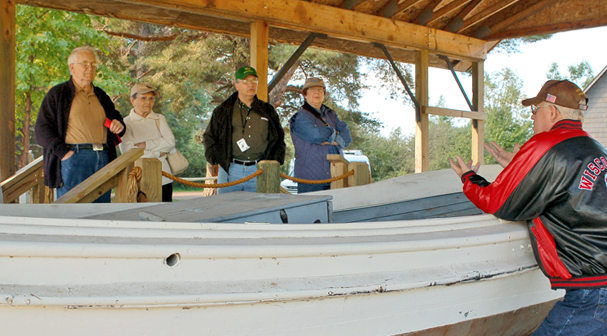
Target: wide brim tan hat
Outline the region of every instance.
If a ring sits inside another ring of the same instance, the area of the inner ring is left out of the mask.
[[[321,78],[311,77],[309,78],[307,78],[302,89],[302,90],[307,89],[311,87],[322,87],[326,89],[325,83],[324,82]]]

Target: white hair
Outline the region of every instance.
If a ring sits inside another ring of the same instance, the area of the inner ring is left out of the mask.
[[[584,119],[584,115],[582,110],[565,107],[559,105],[553,104],[549,104],[554,106],[557,110],[563,117],[565,119],[579,120],[583,123]],[[581,105],[585,105],[586,101],[581,99],[580,104]]]
[[[87,46],[81,46],[83,47],[78,47],[72,50],[72,51],[68,58],[68,66],[72,64],[73,64],[77,63],[77,59],[78,53],[82,52],[83,51],[88,51],[92,53],[94,53],[93,54],[97,63],[98,59],[95,49],[91,47]]]

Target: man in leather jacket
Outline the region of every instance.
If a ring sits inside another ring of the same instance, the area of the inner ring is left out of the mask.
[[[456,163],[451,159],[451,166],[462,179],[466,196],[479,208],[500,218],[513,221],[527,220],[531,241],[538,264],[551,283],[553,289],[566,289],[565,299],[557,303],[533,335],[607,335],[607,150],[582,129],[583,112],[587,109],[588,98],[580,88],[566,80],[561,81],[551,80],[546,82],[536,97],[524,100],[523,106],[531,106],[534,135],[526,144],[509,154],[495,143],[485,146],[505,169],[491,184],[476,173],[479,163],[473,168],[458,155]]]

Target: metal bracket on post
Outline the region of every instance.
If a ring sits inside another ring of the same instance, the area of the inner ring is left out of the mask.
[[[276,74],[268,85],[268,93],[270,93],[273,89],[284,76],[290,69],[310,45],[316,37],[323,38],[327,38],[327,34],[314,33],[310,33],[310,34],[299,47],[283,66]]]
[[[439,58],[445,61],[450,70],[452,74],[468,105],[471,111],[474,111],[473,105],[471,103],[453,67],[448,57],[443,55],[438,55]]]
[[[416,121],[421,123],[421,111],[420,106],[416,99],[414,94],[410,89],[405,79],[400,70],[396,65],[392,57],[385,46],[381,43],[373,42],[372,44],[383,51],[389,62],[399,78],[401,82],[404,86],[411,99],[415,106],[416,114]]]

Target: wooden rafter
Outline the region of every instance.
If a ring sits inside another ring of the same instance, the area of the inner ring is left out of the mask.
[[[433,17],[433,13],[435,9],[442,1],[443,0],[430,0],[430,1],[427,5],[418,15],[412,22],[417,24],[424,25]]]
[[[443,27],[437,27],[438,29],[442,29],[446,27],[448,28],[448,31],[455,32],[463,26],[464,18],[480,4],[484,0],[473,0],[472,2],[468,3],[468,5],[449,22]]]
[[[357,11],[362,7],[363,7],[368,3],[375,0],[346,0],[344,4],[345,5],[348,7],[343,7],[350,10]]]
[[[146,36],[135,34],[128,33],[124,32],[115,32],[105,29],[100,30],[109,35],[142,41],[152,42],[157,41],[168,41],[173,40],[179,36],[179,33],[176,33],[168,35],[162,35]]]
[[[531,15],[541,10],[554,2],[551,0],[543,0],[531,5],[530,7],[528,3],[520,3],[515,6],[521,8],[515,8],[511,9],[517,14],[511,15],[505,12],[491,19],[496,23],[490,26],[486,33],[480,34],[482,32],[477,32],[475,35],[484,37],[493,34],[498,33],[501,31],[526,17]]]
[[[352,10],[356,5],[362,1],[363,0],[344,0],[340,5],[339,7],[342,8],[349,9],[347,10]]]
[[[430,26],[431,25],[447,15],[453,11],[461,7],[471,1],[472,0],[455,0],[450,3],[442,7],[433,13],[432,18],[428,20],[425,24],[426,26]]]
[[[515,3],[520,0],[502,0],[489,7],[486,8],[475,15],[468,19],[464,20],[463,26],[457,30],[457,33],[464,34],[468,33],[468,31],[481,22],[507,8]]]
[[[379,10],[378,15],[388,18],[393,18],[398,15],[402,13],[410,8],[420,0],[406,0],[399,4],[399,0],[391,0],[383,7]]]
[[[598,19],[587,20],[576,22],[566,22],[541,26],[537,26],[515,29],[506,29],[486,37],[488,40],[499,40],[517,37],[537,35],[550,34],[559,32],[607,25],[607,17],[603,17]]]

